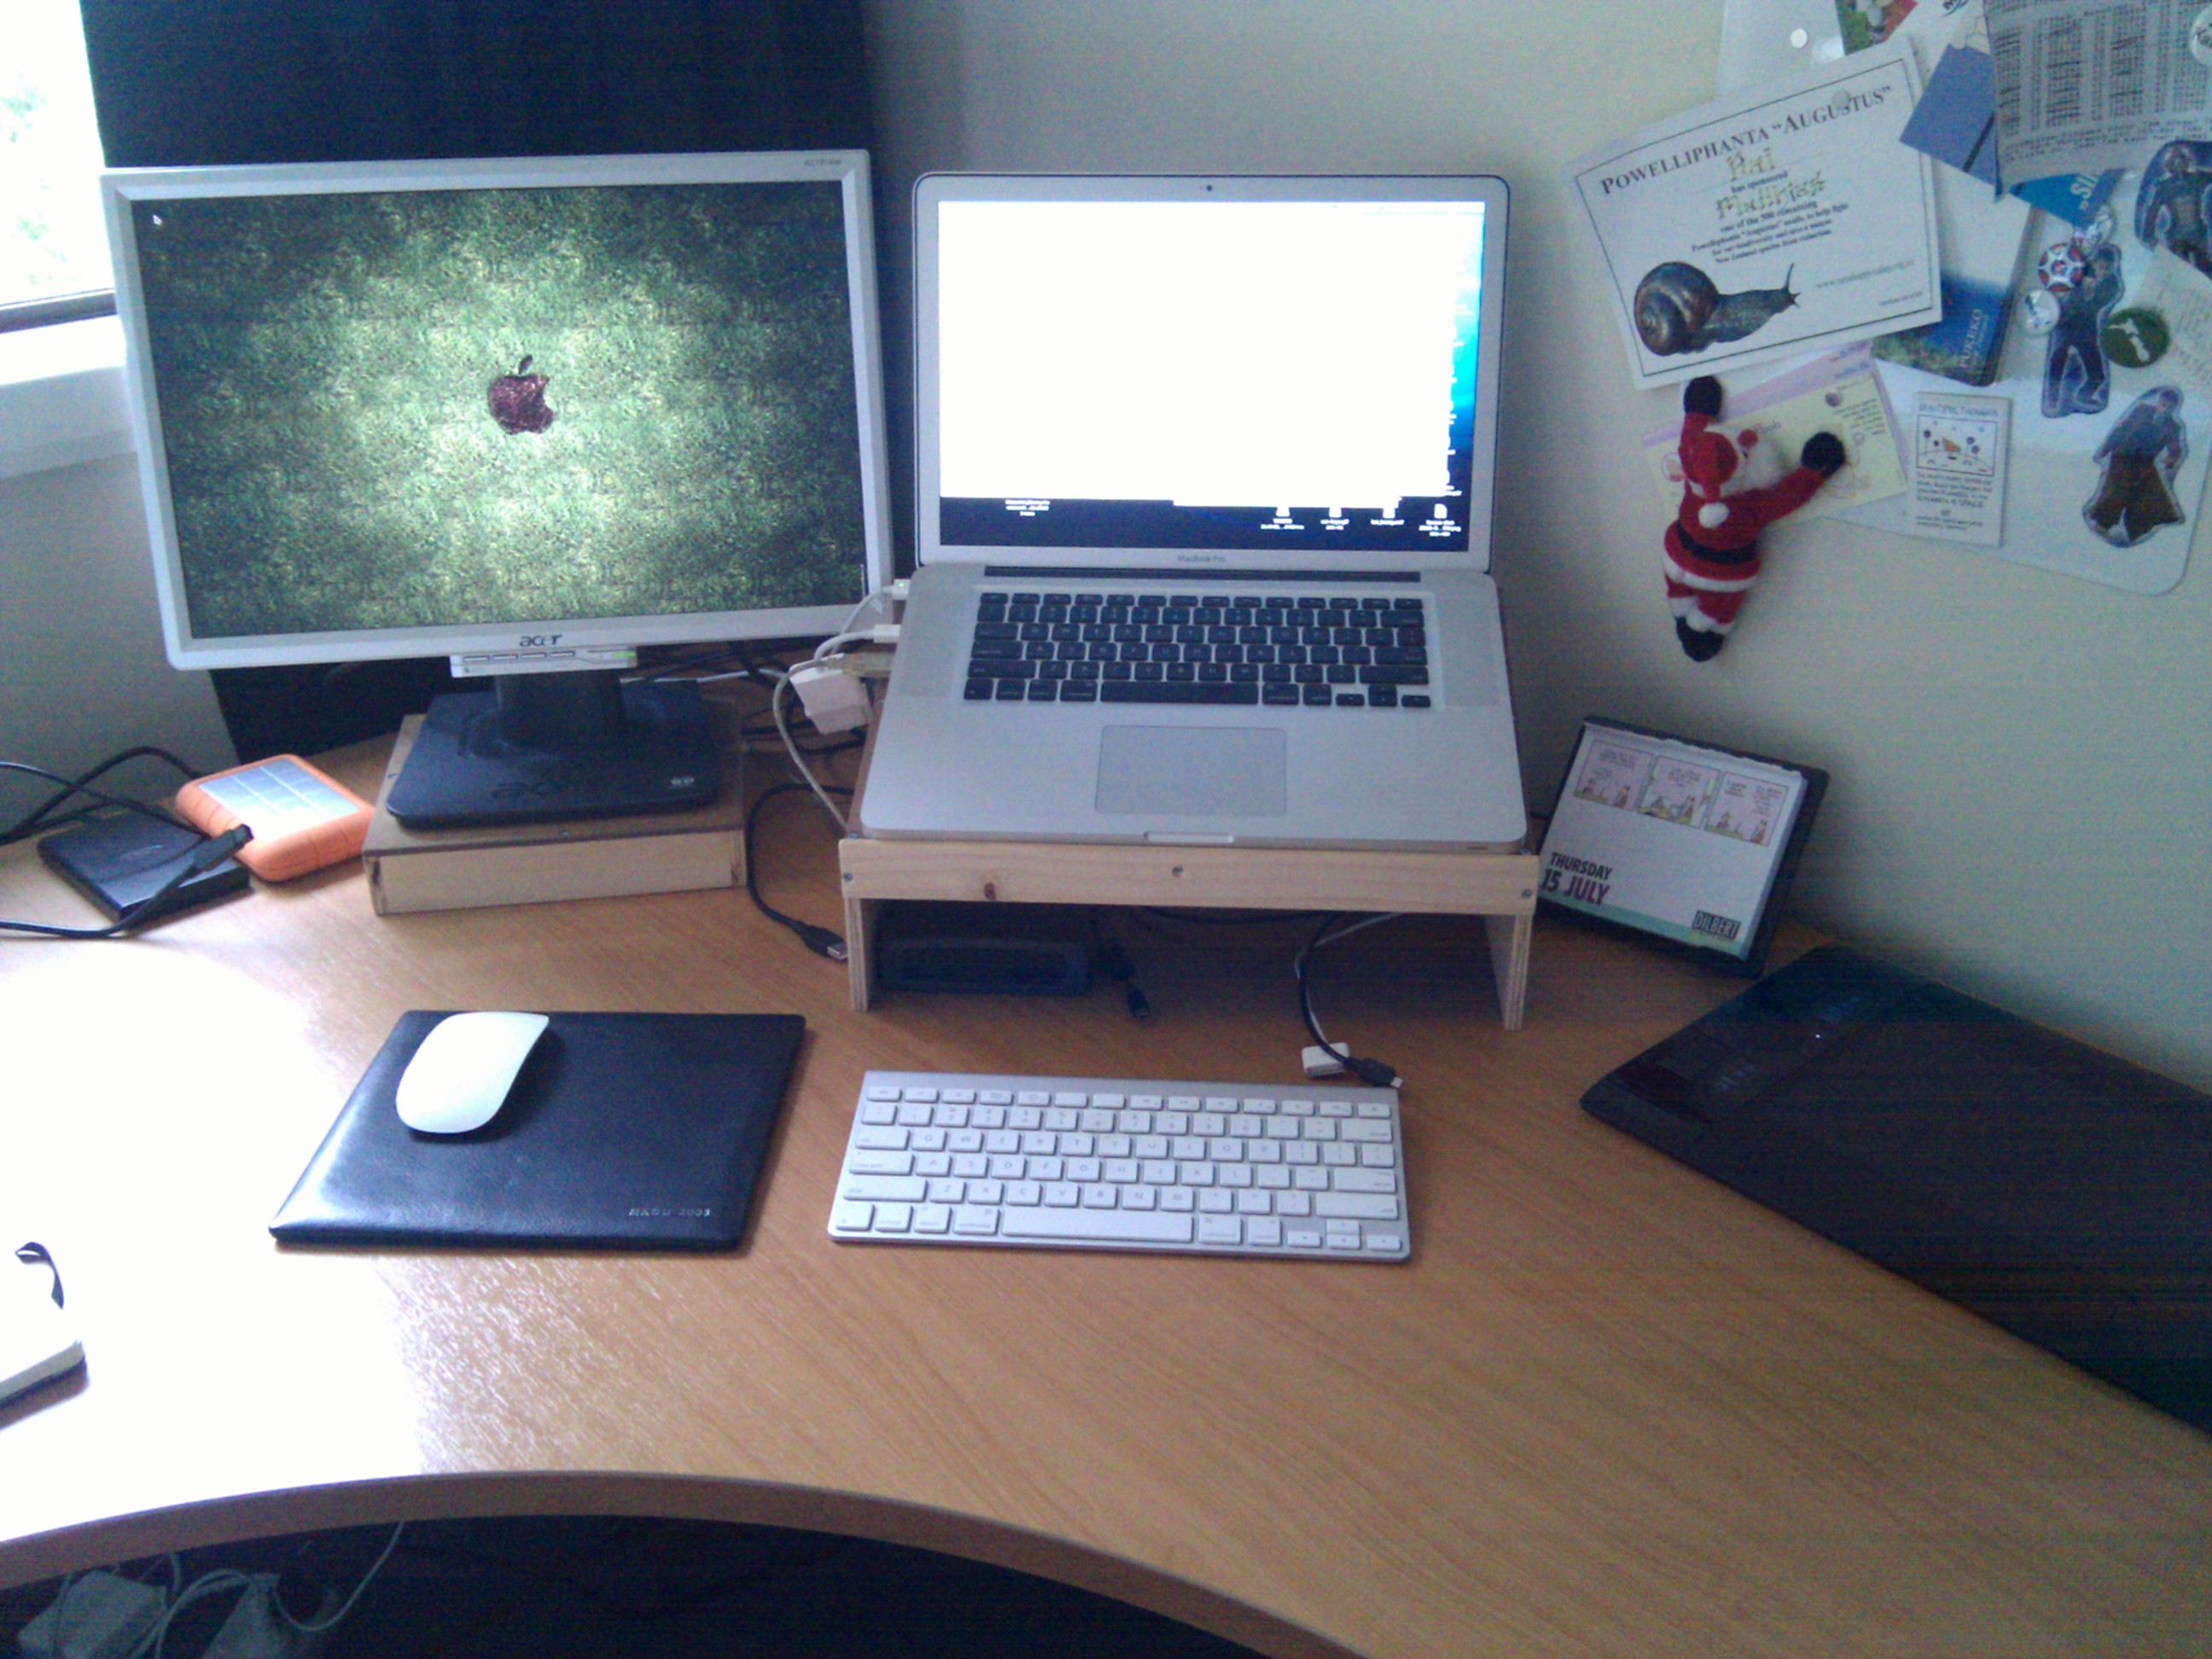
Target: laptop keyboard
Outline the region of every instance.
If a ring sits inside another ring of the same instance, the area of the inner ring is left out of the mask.
[[[1427,612],[1422,598],[1262,593],[1176,594],[1042,587],[986,591],[980,597],[967,667],[964,697],[969,702],[1179,704],[1424,709],[1431,706]]]

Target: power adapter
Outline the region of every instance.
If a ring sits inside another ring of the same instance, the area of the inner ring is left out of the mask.
[[[803,662],[790,672],[789,680],[813,726],[825,735],[866,725],[872,713],[868,693],[861,681],[850,674],[842,662],[830,660]]]
[[[1350,1050],[1343,1044],[1332,1044],[1326,1048],[1319,1044],[1307,1045],[1302,1052],[1302,1068],[1309,1079],[1317,1080],[1345,1074],[1348,1068],[1344,1062],[1350,1058]]]
[[[72,1579],[56,1601],[24,1626],[15,1639],[25,1659],[127,1659],[152,1632],[167,1610],[167,1596],[164,1588],[141,1583],[104,1571],[93,1571]]]
[[[1326,1047],[1317,1044],[1306,1046],[1302,1052],[1303,1070],[1309,1079],[1320,1080],[1350,1073],[1372,1087],[1402,1087],[1403,1079],[1386,1062],[1353,1056],[1346,1044],[1333,1043]]]
[[[258,1574],[251,1577],[241,1595],[203,1653],[200,1659],[307,1659],[322,1647],[322,1632],[300,1630],[280,1618],[276,1603],[277,1575]],[[325,1611],[335,1598],[325,1592]]]

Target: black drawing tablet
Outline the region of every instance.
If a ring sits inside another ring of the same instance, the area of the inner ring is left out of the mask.
[[[1583,1099],[1585,1109],[1731,1188],[2197,1426],[2212,1431],[2212,1098],[1923,979],[1836,946],[1812,952],[1600,1081]]]

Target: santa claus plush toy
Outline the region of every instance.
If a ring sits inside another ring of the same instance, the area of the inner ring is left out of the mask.
[[[1756,432],[1729,434],[1714,426],[1723,398],[1718,380],[1703,375],[1686,385],[1679,453],[1686,487],[1680,510],[1664,539],[1666,588],[1682,648],[1693,660],[1706,661],[1718,653],[1759,570],[1758,538],[1765,527],[1802,507],[1846,462],[1844,446],[1833,434],[1820,431],[1806,441],[1796,469],[1774,480],[1771,447],[1762,449]]]

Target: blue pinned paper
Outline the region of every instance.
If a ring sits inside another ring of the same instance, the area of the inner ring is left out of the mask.
[[[1989,53],[1954,46],[1945,50],[1899,137],[1904,143],[1984,182],[1994,191],[2000,188],[1995,124],[1994,68]]]
[[[1990,53],[1954,46],[1945,50],[1900,136],[1902,142],[1982,181],[1994,191],[2002,189],[1996,138],[1994,64]],[[2112,196],[2121,174],[2116,170],[2100,174],[2062,174],[2022,181],[2012,187],[2011,194],[2077,227],[2087,228]]]
[[[2011,187],[2011,194],[2078,228],[2087,228],[2112,196],[2123,173],[2117,169],[2095,175],[2083,173],[2059,174],[2024,181]]]

